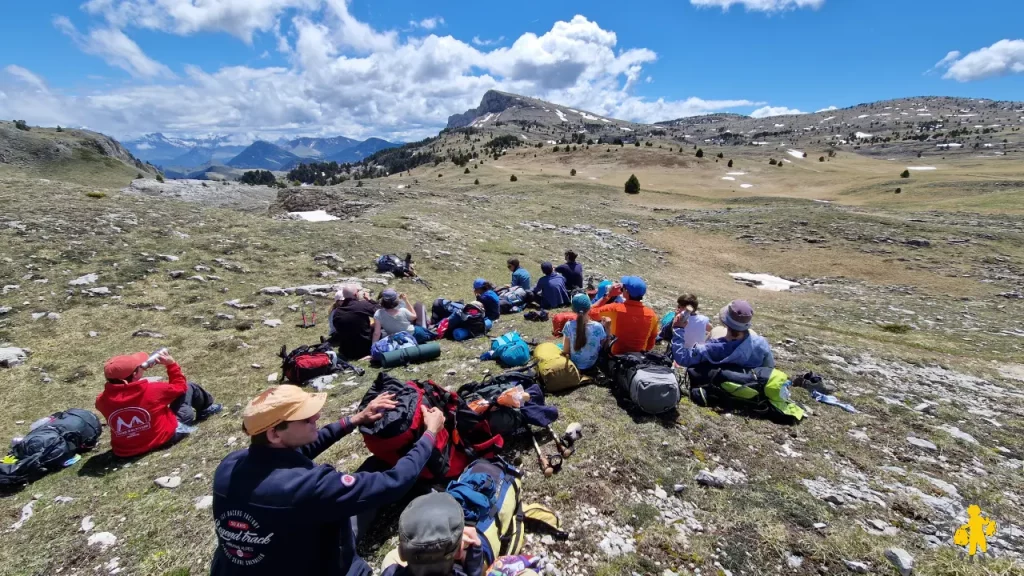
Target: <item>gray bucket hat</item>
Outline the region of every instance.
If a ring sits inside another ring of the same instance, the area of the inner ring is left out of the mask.
[[[401,514],[399,522],[399,557],[411,566],[436,566],[442,570],[449,570],[454,562],[455,553],[460,549],[464,526],[463,510],[457,501],[446,492],[434,492],[414,499]]]
[[[720,321],[726,326],[738,332],[748,331],[750,329],[754,313],[752,308],[749,303],[743,300],[736,300],[721,309],[719,316]]]

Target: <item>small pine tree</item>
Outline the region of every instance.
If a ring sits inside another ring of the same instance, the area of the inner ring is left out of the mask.
[[[901,187],[897,187],[895,190],[895,194],[901,194],[902,190]]]
[[[63,129],[59,124],[56,128],[56,132],[61,132],[65,131]]]
[[[641,145],[641,144],[638,139],[635,143],[635,147],[640,147]]]
[[[464,174],[468,174],[470,173],[470,169],[467,167],[466,169],[465,167]]]
[[[626,193],[631,194],[639,194],[640,190],[640,184],[637,178],[634,173],[626,182],[624,188]]]
[[[807,158],[808,156],[808,155],[805,151],[802,156],[803,158]]]
[[[724,159],[724,153],[721,152],[717,154],[717,158],[722,159]]]
[[[571,169],[570,174],[571,176],[575,176],[577,173],[576,169]]]
[[[901,178],[910,178],[910,171],[907,169],[905,169],[900,175]]]
[[[560,147],[556,145],[553,149],[553,152],[558,152],[560,151]]]
[[[356,187],[361,187],[363,186],[363,182],[361,179],[357,181]]]
[[[698,149],[695,155],[698,158],[703,158],[704,154],[703,150],[702,149]]]
[[[516,182],[517,180],[517,178],[514,174],[510,176],[510,182]]]
[[[734,160],[730,159],[727,165],[730,168],[734,167],[733,166],[733,161]]]
[[[474,183],[475,185],[479,185],[480,183],[479,179],[475,179]]]
[[[774,166],[775,165],[779,163],[773,158],[770,158],[769,163],[769,164]]]
[[[442,176],[442,175],[440,172],[438,175],[438,178],[441,178]]]
[[[163,183],[165,181],[164,177],[162,173],[158,173],[156,176],[156,180],[159,182]]]
[[[138,172],[136,178],[134,179],[143,179],[144,177],[144,175],[140,172]]]
[[[30,128],[24,120],[14,120],[14,124],[16,129],[24,131],[30,131]]]
[[[819,157],[819,162],[825,162],[825,158],[826,157],[823,156]]]

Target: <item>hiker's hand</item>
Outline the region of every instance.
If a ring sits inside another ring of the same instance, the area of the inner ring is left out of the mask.
[[[673,322],[673,328],[685,328],[688,322],[688,315],[678,311]]]
[[[167,366],[174,364],[177,364],[173,357],[168,353],[170,352],[165,351],[160,354],[157,359],[157,363],[162,365]]]
[[[399,299],[403,301],[408,302],[408,298],[406,294],[404,293],[400,293],[399,295]]]
[[[607,300],[613,300],[621,295],[623,291],[623,287],[621,283],[614,283],[609,289],[606,296]]]
[[[376,421],[383,417],[383,412],[395,408],[397,404],[394,399],[394,395],[390,393],[385,393],[378,396],[371,401],[364,410],[352,416],[351,421],[353,425],[359,426]]]
[[[443,428],[445,421],[444,414],[437,408],[432,408],[428,409],[424,406],[420,406],[422,411],[425,424],[428,430],[436,435]]]
[[[462,549],[465,550],[474,546],[480,547],[482,543],[476,528],[474,525],[470,527],[464,527],[462,538]]]

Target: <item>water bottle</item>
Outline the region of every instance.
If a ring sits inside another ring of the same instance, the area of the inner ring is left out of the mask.
[[[157,362],[159,356],[169,351],[166,347],[158,350],[151,354],[140,366],[144,369],[148,369],[154,366]]]

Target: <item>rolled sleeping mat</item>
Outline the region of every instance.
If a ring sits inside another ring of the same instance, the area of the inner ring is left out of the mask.
[[[436,342],[429,342],[421,345],[408,347],[386,352],[382,355],[380,363],[382,368],[390,368],[415,363],[421,363],[437,359],[441,353],[440,343]]]

